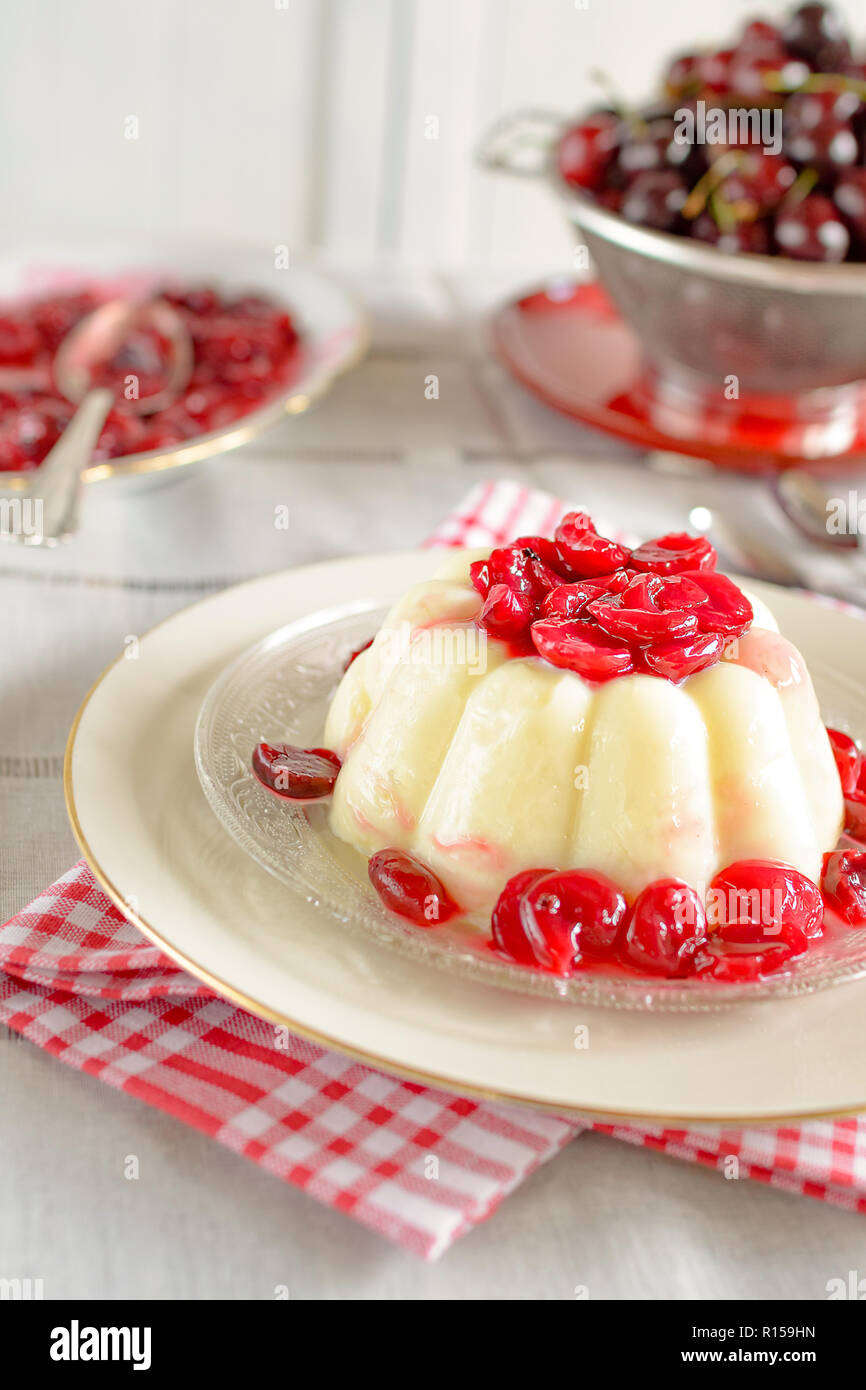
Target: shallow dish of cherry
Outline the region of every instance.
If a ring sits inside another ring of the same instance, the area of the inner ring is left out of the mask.
[[[235,448],[293,414],[303,412],[328,389],[334,378],[361,358],[368,338],[367,321],[350,294],[332,278],[310,267],[277,264],[274,255],[212,251],[93,248],[78,252],[46,251],[0,262],[0,473],[5,487],[23,486],[59,437],[75,410],[54,386],[52,362],[61,341],[95,308],[109,300],[166,301],[181,318],[191,342],[191,375],[179,394],[150,415],[124,405],[125,392],[135,390],[135,401],[162,392],[168,365],[167,345],[151,326],[133,327],[123,345],[91,374],[91,384],[110,385],[117,399],[98,441],[85,480],[144,478]]]
[[[433,964],[364,929],[354,929],[269,872],[227,834],[201,789],[191,752],[200,711],[215,682],[250,648],[292,624],[311,635],[325,614],[371,633],[382,603],[432,572],[439,557],[429,552],[345,560],[269,576],[206,599],[165,622],[142,639],[148,680],[140,680],[141,663],[117,661],[93,688],[72,728],[64,780],[72,827],[98,881],[141,931],[194,974],[236,1002],[328,1047],[338,1048],[384,1070],[456,1090],[610,1119],[695,1123],[772,1121],[866,1109],[866,1055],[861,1045],[866,982],[858,978],[838,987],[772,999],[746,998],[720,1010],[622,1008],[525,992]],[[864,704],[866,670],[857,619],[790,594],[772,595],[779,622],[807,656],[828,717],[856,732]],[[349,634],[341,631],[336,647],[343,656]]]

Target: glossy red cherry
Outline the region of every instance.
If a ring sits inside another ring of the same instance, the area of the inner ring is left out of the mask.
[[[754,613],[750,602],[740,589],[725,575],[710,571],[701,571],[684,572],[682,577],[690,581],[706,594],[708,602],[696,608],[699,629],[708,632],[716,632],[730,638],[742,635],[752,625]]]
[[[96,295],[88,291],[81,291],[49,296],[25,307],[24,311],[37,330],[46,349],[53,353],[67,333],[87,314],[97,307],[98,300]]]
[[[391,910],[421,926],[430,927],[443,923],[458,913],[459,909],[438,878],[420,859],[408,852],[395,848],[388,848],[374,854],[368,862],[368,872],[370,880],[385,905]]]
[[[691,224],[691,234],[693,238],[714,245],[722,252],[729,254],[743,254],[764,255],[769,253],[771,248],[771,239],[765,222],[757,219],[752,221],[740,220],[722,229],[710,213],[701,213]]]
[[[562,560],[563,567],[570,578],[579,579],[595,577],[610,574],[625,567],[629,562],[629,551],[618,543],[598,535],[584,513],[570,513],[565,516],[555,532],[555,538]]]
[[[535,615],[536,601],[532,595],[512,589],[500,582],[491,586],[483,605],[479,618],[480,624],[492,635],[504,640],[509,640],[520,636],[529,625]]]
[[[856,790],[861,766],[861,755],[856,743],[846,734],[838,730],[828,727],[826,731],[828,736],[839,774],[843,793],[848,794]]]
[[[829,263],[839,263],[845,260],[850,244],[850,234],[830,199],[821,194],[813,193],[788,207],[782,206],[776,217],[774,231],[776,245],[782,253],[796,259]]]
[[[580,870],[548,872],[536,878],[533,872],[518,877],[523,881],[517,899],[516,918],[514,912],[515,887],[506,886],[506,912],[510,930],[509,938],[518,955],[503,943],[500,918],[494,912],[494,943],[513,957],[559,975],[568,975],[584,955],[606,955],[612,951],[627,911],[626,899],[612,882],[600,874]]]
[[[479,560],[471,563],[469,568],[470,580],[473,586],[483,597],[487,596],[491,585],[490,568],[488,560]]]
[[[685,638],[697,633],[697,617],[692,613],[673,610],[663,612],[651,605],[645,608],[627,607],[619,598],[600,598],[589,603],[588,611],[605,631],[612,636],[627,642],[642,645]]]
[[[831,178],[856,164],[859,156],[858,140],[849,122],[830,118],[811,128],[796,131],[786,138],[785,147],[790,158],[800,165],[815,169],[825,178]]]
[[[847,849],[825,855],[823,866],[822,890],[829,906],[851,926],[860,926],[866,924],[866,852]]]
[[[11,315],[0,317],[0,365],[26,365],[32,362],[42,345],[39,333],[33,324],[24,319]]]
[[[576,618],[583,612],[588,604],[606,593],[603,581],[597,582],[586,580],[561,585],[549,592],[542,602],[541,617]]]
[[[627,925],[624,954],[627,960],[641,969],[671,977],[679,977],[691,973],[695,967],[695,954],[705,945],[707,937],[706,918],[702,902],[693,888],[678,879],[664,879],[653,882],[642,891],[635,902]]]
[[[693,610],[708,603],[707,593],[691,580],[681,574],[661,578],[657,581],[659,586],[655,591],[655,603],[661,610],[676,609]],[[643,580],[649,576],[641,576]],[[640,583],[639,578],[635,583]]]
[[[697,68],[702,90],[714,93],[727,93],[730,89],[730,68],[734,53],[734,49],[723,49],[699,55]]]
[[[487,562],[491,586],[503,584],[512,589],[532,596],[538,600],[562,582],[562,575],[549,567],[531,543],[517,542],[507,546],[494,549]]]
[[[861,254],[866,250],[866,168],[858,167],[844,172],[837,180],[833,195],[833,202],[843,218],[853,237]]]
[[[622,592],[629,586],[629,576],[626,570],[618,570],[608,575],[598,576],[591,580],[582,580],[561,584],[545,596],[541,606],[541,617],[577,617],[590,601],[605,595],[614,595]]]
[[[782,29],[782,39],[788,50],[811,65],[818,71],[836,71],[841,63],[850,55],[850,45],[841,20],[836,12],[830,7],[820,3],[808,3],[800,6],[789,16]]]
[[[520,918],[520,905],[524,894],[533,884],[554,871],[547,869],[532,869],[521,872],[509,879],[502,890],[493,909],[491,919],[492,941],[493,947],[519,964],[536,965],[537,961],[531,943],[527,937]]]
[[[861,107],[861,99],[854,90],[841,84],[838,88],[812,92],[804,91],[792,93],[785,102],[783,116],[784,132],[787,139],[804,131],[813,130],[829,121],[849,121]]]
[[[733,945],[766,946],[783,940],[797,955],[806,949],[808,939],[821,935],[824,909],[820,891],[814,883],[791,865],[779,861],[745,860],[730,865],[713,878],[707,897],[707,910],[709,923],[719,941]]]
[[[609,112],[601,112],[591,116],[565,133],[560,141],[557,152],[557,163],[561,175],[566,182],[578,188],[593,190],[600,187],[607,168],[617,147],[621,124],[617,116]]]
[[[738,150],[736,166],[724,178],[720,186],[720,195],[729,206],[740,203],[750,204],[756,213],[767,213],[775,209],[795,181],[797,172],[793,164],[782,156],[770,154],[763,148],[746,148]]]
[[[749,21],[744,27],[738,45],[739,49],[746,50],[756,47],[765,48],[770,45],[781,51],[783,47],[781,32],[776,26],[767,21],[759,20]]]
[[[622,199],[621,214],[627,221],[656,230],[670,232],[676,229],[689,190],[681,174],[672,169],[659,169],[638,174],[626,190]]]
[[[861,842],[866,842],[866,794],[860,791],[854,790],[846,795],[844,803],[845,811],[845,831],[853,838]]]
[[[520,536],[511,544],[516,548],[531,550],[549,570],[559,574],[562,563],[562,558],[556,542],[546,537],[536,536]]]
[[[665,91],[674,101],[690,93],[698,93],[703,85],[700,56],[695,54],[685,54],[677,57],[671,62],[665,77]]]
[[[253,751],[252,770],[261,784],[284,799],[307,802],[320,799],[331,794],[341,767],[341,762],[337,754],[330,750],[321,748],[305,749],[286,744],[271,745],[262,741]]]
[[[663,581],[661,577],[654,574],[645,573],[636,575],[629,580],[621,595],[623,606],[640,610],[652,609],[658,606],[657,600],[663,589]]]
[[[656,675],[677,683],[712,666],[720,659],[726,640],[721,634],[709,632],[679,638],[654,644],[642,653],[642,660],[648,670]]]
[[[536,620],[530,630],[533,643],[539,654],[555,666],[575,671],[586,679],[601,682],[631,672],[634,668],[633,658],[628,646],[607,634],[596,623],[575,619],[551,619]]]
[[[697,571],[714,570],[717,562],[717,552],[705,536],[693,536],[688,533],[672,533],[644,543],[632,552],[628,565],[633,569],[663,575],[670,575],[686,571]]]

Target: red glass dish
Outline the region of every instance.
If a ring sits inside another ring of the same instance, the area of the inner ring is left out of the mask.
[[[820,460],[853,461],[866,454],[866,382],[793,397],[743,395],[738,399],[726,399],[722,382],[714,395],[693,382],[664,375],[646,363],[636,336],[598,284],[558,280],[507,303],[495,315],[492,326],[494,350],[510,373],[538,398],[561,413],[644,449],[673,451],[708,459],[720,467],[755,472],[778,470]]]

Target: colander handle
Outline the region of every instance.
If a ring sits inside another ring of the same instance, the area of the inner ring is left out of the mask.
[[[496,120],[481,139],[476,154],[477,163],[486,170],[506,173],[513,176],[536,178],[543,174],[549,166],[553,144],[565,124],[562,114],[535,108],[525,108],[507,114]]]

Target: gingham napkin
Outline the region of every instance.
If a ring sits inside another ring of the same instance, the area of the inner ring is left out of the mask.
[[[216,996],[143,939],[98,888],[83,860],[0,929],[0,1020],[79,1070],[84,1070],[210,1134],[225,1145],[421,1256],[433,1259],[490,1213],[509,1192],[585,1126],[529,1110],[472,1101],[384,1075],[290,1034]],[[605,1134],[725,1170],[735,1157],[739,1174],[859,1210],[866,1210],[866,1118],[775,1129],[680,1131],[596,1125]],[[482,545],[553,528],[566,507],[548,495],[502,481],[477,487],[429,540],[432,545]]]

